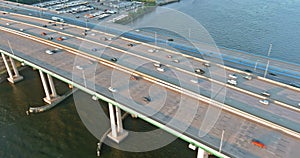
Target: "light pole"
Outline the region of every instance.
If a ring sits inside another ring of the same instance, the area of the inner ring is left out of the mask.
[[[254,71],[256,71],[259,59],[258,59],[255,64]]]
[[[268,52],[268,56],[267,54],[268,58],[268,59],[265,71],[264,76],[265,79],[267,74],[267,73],[270,61],[269,62],[269,57],[271,52],[272,46],[272,44],[270,44]]]
[[[85,74],[84,70],[82,70],[83,78],[83,80],[85,88],[87,88],[86,77],[85,79]]]
[[[155,46],[157,46],[157,34],[156,30],[154,35],[155,41]]]
[[[8,44],[11,51],[13,55],[15,55],[11,45],[8,39]]]
[[[221,141],[220,140],[219,152],[221,153],[223,143],[223,139],[225,130],[222,130]]]

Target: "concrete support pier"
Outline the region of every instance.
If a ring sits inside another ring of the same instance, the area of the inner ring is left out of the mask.
[[[56,91],[52,77],[48,74],[47,73],[48,81],[50,86],[51,94],[50,93],[47,82],[45,78],[44,74],[40,69],[39,71],[43,86],[46,96],[46,97],[42,99],[46,102],[46,103],[51,104],[58,99],[59,99],[59,97],[56,92]]]
[[[7,80],[10,81],[8,82],[15,83],[22,80],[23,78],[24,77],[20,75],[18,71],[14,60],[10,57],[9,57],[12,69],[13,69],[13,72],[12,72],[8,62],[5,55],[2,53],[1,53],[5,66],[7,70],[9,78],[8,76]],[[14,71],[14,75],[13,73]]]
[[[110,102],[109,104],[109,111],[111,126],[111,131],[108,135],[108,137],[117,143],[120,143],[123,139],[127,137],[128,133],[128,132],[123,129],[121,114],[121,112],[120,108],[117,107],[116,106],[114,111],[114,107]]]
[[[197,157],[198,158],[208,158],[208,156],[207,152],[200,148],[198,148]]]

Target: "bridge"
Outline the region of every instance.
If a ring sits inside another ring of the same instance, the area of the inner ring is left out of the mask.
[[[180,138],[189,143],[191,148],[197,149],[197,157],[205,157],[208,153],[220,157],[295,157],[300,154],[299,148],[300,142],[299,88],[234,68],[215,62],[202,59],[197,54],[177,52],[157,45],[144,42],[148,38],[140,39],[141,35],[127,34],[120,36],[97,29],[92,29],[66,22],[66,23],[55,22],[47,18],[41,18],[26,14],[19,11],[15,13],[2,5],[0,16],[0,51],[8,72],[8,82],[15,83],[24,79],[18,71],[15,61],[19,61],[23,65],[33,67],[39,71],[45,94],[44,102],[51,104],[60,99],[56,92],[52,77],[56,78],[91,95],[94,100],[100,99],[109,103],[109,113],[112,132],[108,134],[109,138],[117,143],[122,143],[129,135],[122,123],[121,110],[128,112],[134,117],[142,119]],[[284,78],[292,80],[297,80],[299,73],[289,70]],[[263,149],[256,146],[253,140],[258,140],[264,144]],[[193,51],[191,48],[170,42],[174,46]],[[227,83],[229,78],[237,81],[237,85]]]

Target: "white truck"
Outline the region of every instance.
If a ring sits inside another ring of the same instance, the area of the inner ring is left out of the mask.
[[[64,22],[64,19],[57,17],[52,16],[54,17],[50,18],[54,21],[60,22]]]

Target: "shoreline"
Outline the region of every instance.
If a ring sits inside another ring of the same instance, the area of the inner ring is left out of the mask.
[[[178,2],[180,2],[180,0],[156,0],[158,1],[157,4],[159,6],[161,6],[173,3]]]

